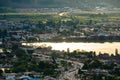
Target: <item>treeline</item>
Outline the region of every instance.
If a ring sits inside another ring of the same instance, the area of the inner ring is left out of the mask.
[[[79,41],[84,42],[107,42],[105,41],[109,42],[120,41],[120,36],[94,36],[90,37],[77,37],[71,38],[73,37],[68,37],[64,38],[64,39],[60,37],[58,38],[53,38],[50,40],[47,41],[54,42],[54,41],[57,42],[62,42],[64,40],[66,42],[71,42],[75,41],[76,42],[81,42]]]

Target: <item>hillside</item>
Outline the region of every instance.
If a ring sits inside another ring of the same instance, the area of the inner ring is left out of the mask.
[[[120,5],[120,0],[0,0],[0,7],[8,7],[17,8],[15,7],[19,8],[17,7],[22,8],[29,8],[27,7],[34,8],[49,7],[76,7],[81,9],[82,10],[90,10],[97,9],[110,10],[117,9],[119,8],[120,10],[120,6],[119,3]]]

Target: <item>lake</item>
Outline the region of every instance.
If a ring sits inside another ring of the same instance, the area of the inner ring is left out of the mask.
[[[57,50],[64,51],[62,50],[67,51],[68,47],[70,49],[70,53],[71,52],[78,49],[78,50],[83,51],[81,50],[90,51],[95,51],[98,55],[99,52],[104,53],[114,54],[115,53],[115,49],[119,49],[118,50],[120,54],[120,42],[113,42],[109,43],[111,42],[98,43],[90,42],[91,43],[87,42],[68,42],[70,43],[66,42],[53,43],[49,42],[43,42],[39,43],[24,43],[21,45],[32,46],[36,47],[41,46],[51,46],[52,48],[52,50]]]

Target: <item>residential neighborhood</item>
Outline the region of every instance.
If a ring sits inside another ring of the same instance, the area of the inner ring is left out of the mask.
[[[106,52],[100,52],[98,53],[91,49],[91,51],[88,51],[76,49],[72,52],[68,47],[65,52],[65,50],[54,50],[52,46],[44,44],[42,45],[33,44],[35,43],[50,42],[55,42],[56,44],[59,42],[71,42],[69,43],[78,42],[87,42],[85,43],[91,42],[95,43],[97,42],[102,44],[106,42],[112,43],[117,42],[119,43],[120,39],[120,19],[119,14],[113,15],[113,13],[108,14],[104,13],[85,13],[87,14],[79,13],[81,14],[76,13],[72,14],[73,13],[67,13],[63,11],[64,12],[57,13],[53,15],[54,14],[32,14],[34,13],[28,14],[0,14],[0,80],[55,80],[119,80],[120,78],[120,49],[116,46],[111,48],[115,49],[113,53]],[[89,47],[84,45],[84,47],[89,48]],[[62,48],[61,46],[57,46],[57,47]],[[49,9],[44,9],[47,10]]]

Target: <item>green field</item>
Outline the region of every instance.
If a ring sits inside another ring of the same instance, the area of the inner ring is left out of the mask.
[[[0,13],[0,20],[5,20],[19,22],[19,21],[23,21],[27,20],[35,22],[39,21],[43,21],[50,20],[54,21],[58,20],[56,21],[63,20],[74,20],[72,19],[82,20],[83,22],[88,20],[92,20],[91,19],[95,21],[100,21],[104,19],[112,21],[113,20],[120,20],[120,13],[119,11],[113,12],[115,11],[103,12],[98,12],[86,11],[83,11],[79,12],[32,12],[26,13],[28,12],[24,13],[25,12],[17,13]],[[63,15],[61,16],[60,14],[62,13]]]

